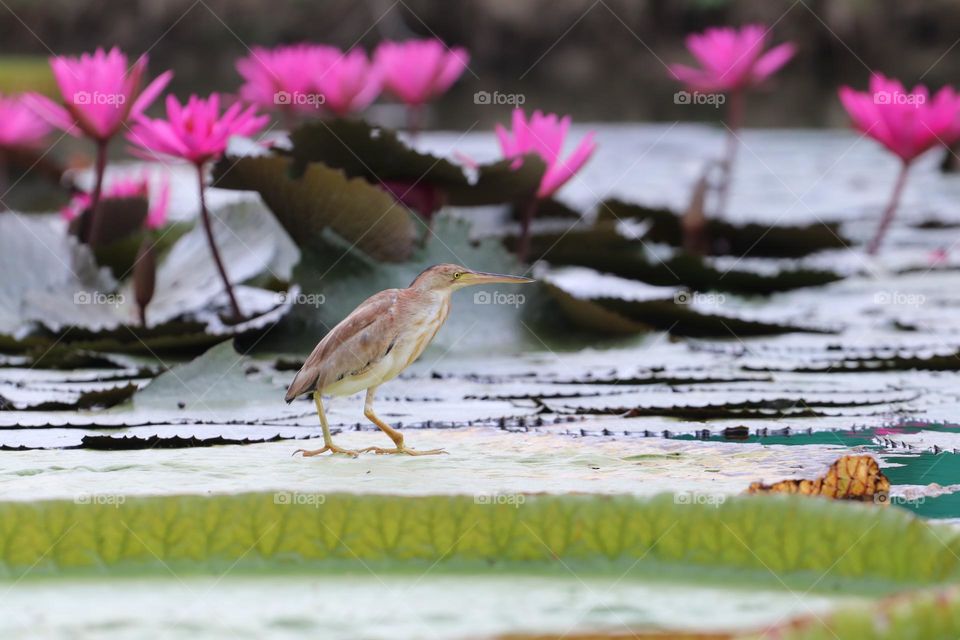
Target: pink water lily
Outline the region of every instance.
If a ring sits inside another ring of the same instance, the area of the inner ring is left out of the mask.
[[[504,157],[515,159],[514,167],[519,167],[523,155],[536,154],[545,162],[546,169],[536,192],[522,219],[522,233],[518,253],[521,259],[525,259],[529,246],[529,227],[540,200],[550,197],[582,168],[596,149],[595,132],[588,132],[565,159],[561,156],[571,122],[571,117],[535,111],[528,120],[523,110],[517,107],[512,113],[512,129],[508,130],[499,124],[494,128]]]
[[[335,47],[322,45],[301,44],[268,48],[255,47],[250,55],[237,61],[236,68],[245,81],[240,90],[241,98],[265,108],[293,113],[314,114],[323,111],[343,116],[363,110],[379,95],[381,88],[380,73],[362,49],[354,49],[345,53]]]
[[[261,131],[270,118],[256,114],[256,106],[245,106],[236,102],[220,113],[220,96],[214,93],[205,99],[192,94],[185,105],[181,105],[173,95],[166,99],[167,119],[139,118],[126,138],[145,152],[187,160],[196,166],[201,209],[201,216],[211,253],[227,294],[235,319],[243,318],[241,311],[215,242],[210,217],[205,200],[205,164],[222,156],[225,151],[230,138],[234,136],[251,136]]]
[[[899,81],[874,73],[871,78],[868,91],[860,92],[846,86],[840,88],[839,96],[856,129],[879,142],[907,164],[931,148],[955,142],[960,136],[957,117],[960,110],[960,96],[950,87],[943,87],[931,97],[928,89],[923,85],[918,85],[908,92]]]
[[[724,27],[709,28],[701,34],[690,34],[686,40],[687,47],[701,65],[699,69],[680,64],[670,65],[669,69],[673,76],[692,90],[704,92],[721,92],[742,90],[759,85],[789,61],[795,53],[795,46],[791,43],[784,43],[766,51],[768,29],[762,25],[748,25],[739,29]]]
[[[726,149],[723,158],[719,160],[720,178],[717,188],[717,213],[722,214],[725,208],[733,171],[745,106],[744,92],[761,84],[788,62],[796,52],[793,43],[784,43],[766,51],[768,28],[754,24],[740,28],[726,27],[709,28],[700,34],[691,34],[686,39],[686,46],[702,67],[694,68],[681,64],[670,65],[669,70],[673,78],[684,84],[685,88],[695,93],[729,93],[725,126],[728,130]],[[680,96],[675,96],[676,102],[689,104],[694,102],[689,95],[681,102]],[[714,96],[713,104],[723,104]]]
[[[911,163],[929,149],[952,144],[960,140],[960,95],[952,87],[944,87],[931,97],[928,88],[920,84],[908,92],[900,82],[876,73],[870,78],[869,91],[859,92],[845,86],[839,90],[840,100],[850,116],[854,127],[862,133],[878,141],[901,160],[901,167],[889,202],[884,212],[877,232],[866,248],[869,254],[876,254],[895,215]]]
[[[145,172],[137,176],[129,176],[120,178],[108,183],[102,194],[102,200],[129,198],[143,198],[149,201],[149,209],[144,224],[149,229],[157,229],[165,224],[169,207],[170,191],[170,183],[168,177],[162,181],[158,190],[154,194],[150,187],[150,176]],[[67,221],[72,221],[90,207],[92,203],[92,193],[80,192],[72,197],[71,201],[61,210],[61,214]]]
[[[0,147],[7,149],[28,148],[38,147],[51,130],[51,126],[34,111],[25,101],[22,96],[6,96],[0,95]]]
[[[192,94],[183,106],[172,94],[166,98],[167,118],[163,119],[139,118],[134,124],[127,136],[128,141],[150,153],[186,160],[196,165],[202,165],[221,156],[225,151],[230,138],[234,136],[250,136],[260,132],[269,121],[268,116],[258,115],[255,106],[245,106],[237,101],[221,113],[221,97],[214,93],[205,99]]]
[[[441,41],[435,38],[398,42],[386,41],[379,44],[374,54],[374,62],[382,75],[383,87],[408,107],[409,127],[414,134],[420,129],[420,113],[423,105],[445,93],[466,70],[470,59],[468,52],[462,47],[449,48]]]
[[[62,98],[62,105],[39,94],[29,94],[30,105],[52,125],[76,136],[85,136],[104,143],[115,135],[127,121],[142,114],[164,89],[174,74],[170,71],[163,72],[146,87],[141,87],[149,58],[144,54],[130,66],[126,55],[115,47],[108,51],[98,48],[93,54],[85,53],[76,58],[63,56],[51,58],[50,64]]]
[[[325,62],[325,66],[317,70],[314,83],[323,99],[323,105],[326,110],[338,116],[344,116],[363,110],[377,98],[382,89],[382,74],[380,68],[373,64],[363,50],[355,49],[343,54],[339,49],[332,48]]]
[[[107,51],[99,47],[93,54],[85,53],[77,57],[58,56],[50,59],[50,64],[62,97],[62,105],[37,93],[26,94],[25,99],[38,114],[52,125],[74,136],[91,138],[96,144],[95,186],[92,195],[90,224],[81,233],[81,239],[95,245],[101,236],[100,221],[97,211],[107,159],[107,147],[109,142],[128,121],[141,115],[164,89],[172,77],[172,71],[162,73],[145,87],[142,86],[148,60],[145,53],[130,66],[126,54],[115,47]]]
[[[589,131],[566,158],[560,158],[571,122],[571,117],[534,111],[528,122],[524,110],[517,108],[512,113],[512,130],[508,130],[500,124],[495,125],[495,130],[504,158],[516,158],[518,163],[523,155],[535,154],[542,158],[547,167],[536,194],[537,198],[548,198],[574,176],[589,159],[596,147],[594,140],[595,132]]]

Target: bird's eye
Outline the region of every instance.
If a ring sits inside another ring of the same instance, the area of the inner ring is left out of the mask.
[[[452,275],[455,280],[460,278],[462,276],[462,272],[456,272]]]

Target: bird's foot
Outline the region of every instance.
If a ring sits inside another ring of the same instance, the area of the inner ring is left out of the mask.
[[[294,452],[293,455],[300,453],[305,457],[311,457],[319,455],[329,451],[333,454],[343,454],[355,458],[361,453],[355,450],[344,449],[338,446],[330,444],[332,445],[327,445],[320,449],[311,450],[299,449]]]
[[[378,455],[393,454],[403,454],[413,456],[436,455],[449,453],[443,449],[417,450],[401,446],[393,448],[369,447],[359,450],[359,453],[367,453],[371,452]]]

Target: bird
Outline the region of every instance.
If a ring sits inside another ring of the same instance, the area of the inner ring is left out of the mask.
[[[422,271],[407,288],[384,290],[368,298],[332,329],[315,347],[287,389],[285,399],[287,403],[311,391],[323,433],[324,447],[313,450],[298,449],[294,454],[301,453],[305,458],[327,452],[357,457],[360,453],[426,455],[446,453],[443,449],[417,450],[405,446],[403,434],[379,418],[374,411],[373,404],[376,391],[380,385],[394,378],[418,358],[437,333],[448,317],[452,292],[468,286],[498,283],[532,283],[532,278],[476,271],[456,264],[437,264]],[[322,399],[323,395],[346,396],[366,390],[364,415],[393,441],[393,448],[369,447],[358,451],[342,448],[333,443]]]

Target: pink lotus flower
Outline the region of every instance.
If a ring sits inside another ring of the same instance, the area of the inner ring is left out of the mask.
[[[690,34],[686,40],[687,47],[701,65],[701,70],[680,64],[671,65],[669,69],[673,76],[692,90],[707,92],[737,91],[757,86],[782,67],[796,53],[793,43],[785,43],[775,47],[765,53],[767,30],[763,25],[747,25],[738,30],[730,27],[709,28],[701,34]]]
[[[551,196],[580,170],[595,151],[594,132],[589,132],[566,158],[562,160],[561,155],[571,121],[570,116],[559,117],[555,114],[545,114],[535,110],[528,122],[522,109],[518,108],[512,112],[512,132],[497,123],[495,130],[504,158],[514,158],[513,168],[518,168],[522,162],[522,155],[537,154],[547,166],[536,193],[525,210],[521,219],[521,236],[516,253],[521,260],[525,260],[529,249],[530,225],[541,200]]]
[[[382,88],[381,70],[371,62],[364,51],[355,49],[343,54],[339,49],[329,48],[330,52],[323,68],[318,69],[313,80],[319,94],[323,96],[325,109],[339,117],[363,110],[377,98]]]
[[[268,109],[302,113],[317,113],[321,108],[340,116],[363,110],[380,94],[381,86],[379,70],[370,62],[365,52],[357,48],[346,53],[335,47],[318,45],[302,44],[268,49],[257,47],[248,57],[238,60],[235,67],[246,82],[239,92],[243,99]]]
[[[864,134],[875,139],[900,158],[901,166],[890,200],[884,212],[878,230],[866,249],[869,254],[876,254],[895,215],[911,163],[919,156],[933,147],[952,144],[960,140],[960,96],[950,87],[941,88],[931,99],[926,86],[918,85],[908,92],[900,82],[876,73],[871,77],[869,92],[858,92],[846,86],[839,90],[840,100],[853,121],[853,126]]]
[[[157,229],[164,225],[168,213],[170,193],[170,186],[169,179],[164,179],[155,197],[151,197],[150,182],[149,175],[145,172],[138,176],[131,176],[118,179],[108,184],[102,195],[103,200],[130,198],[145,198],[150,204],[145,224],[148,229]],[[84,191],[73,196],[70,202],[61,210],[61,214],[67,221],[71,221],[80,215],[92,205],[92,195]]]
[[[767,29],[761,25],[748,25],[738,29],[727,27],[709,28],[701,34],[690,34],[686,40],[687,47],[702,66],[698,69],[680,64],[670,65],[669,70],[672,76],[694,92],[729,92],[731,96],[727,107],[726,124],[728,131],[728,140],[724,157],[719,162],[721,175],[717,190],[717,214],[722,213],[726,205],[739,140],[738,133],[743,119],[745,91],[759,85],[789,61],[796,51],[793,43],[784,43],[764,52],[767,42]],[[691,246],[701,243],[688,239]]]
[[[882,74],[875,74],[870,79],[869,92],[859,92],[849,87],[842,87],[839,91],[840,100],[851,118],[856,129],[878,141],[904,161],[908,163],[931,148],[951,144],[960,138],[960,129],[957,116],[960,112],[960,96],[950,87],[941,88],[931,99],[928,89],[922,85],[918,85],[909,93],[899,81],[885,78]]]
[[[22,97],[18,96],[0,96],[0,147],[7,148],[36,148],[50,132],[51,127],[30,108]]]
[[[571,121],[570,116],[559,117],[555,114],[544,114],[539,111],[535,111],[528,122],[522,109],[518,108],[513,111],[512,122],[512,132],[497,124],[495,128],[503,156],[507,158],[516,158],[518,167],[523,155],[534,153],[541,157],[547,166],[536,195],[537,198],[548,198],[574,176],[587,161],[595,150],[594,132],[589,132],[565,160],[560,157]]]
[[[317,105],[305,99],[294,100],[294,95],[303,98],[315,92],[313,78],[328,56],[328,47],[306,44],[273,47],[273,49],[254,47],[250,55],[237,61],[236,68],[245,81],[240,90],[240,96],[246,101],[264,108],[274,110],[279,109],[303,112],[316,111]]]
[[[181,105],[174,96],[167,96],[167,120],[140,117],[127,139],[147,152],[184,159],[196,165],[198,181],[201,217],[212,257],[225,289],[234,317],[239,320],[243,317],[227,273],[215,243],[210,216],[205,199],[205,164],[221,156],[226,149],[229,139],[233,136],[249,136],[257,133],[268,123],[269,117],[257,115],[255,105],[244,108],[242,104],[236,102],[220,114],[220,96],[214,92],[206,100],[192,94],[186,105]]]
[[[400,42],[385,41],[378,46],[374,55],[375,63],[383,75],[384,87],[408,106],[419,106],[445,93],[460,76],[467,67],[470,57],[466,50],[460,47],[451,49],[439,40],[433,38]]]
[[[128,120],[142,114],[167,85],[173,75],[171,71],[164,72],[144,88],[140,88],[147,65],[147,56],[143,55],[130,67],[126,55],[116,47],[107,52],[99,48],[92,54],[82,54],[79,58],[55,57],[49,61],[62,96],[63,106],[39,94],[30,94],[29,99],[32,107],[53,126],[77,136],[84,135],[102,143],[112,138]]]
[[[269,120],[267,116],[257,115],[255,106],[244,107],[241,103],[235,103],[220,114],[220,96],[214,92],[206,100],[193,94],[184,106],[172,95],[166,98],[167,119],[154,119],[140,117],[127,135],[127,140],[148,152],[186,160],[196,165],[202,165],[221,156],[226,149],[229,139],[233,136],[251,136],[262,130]]]

